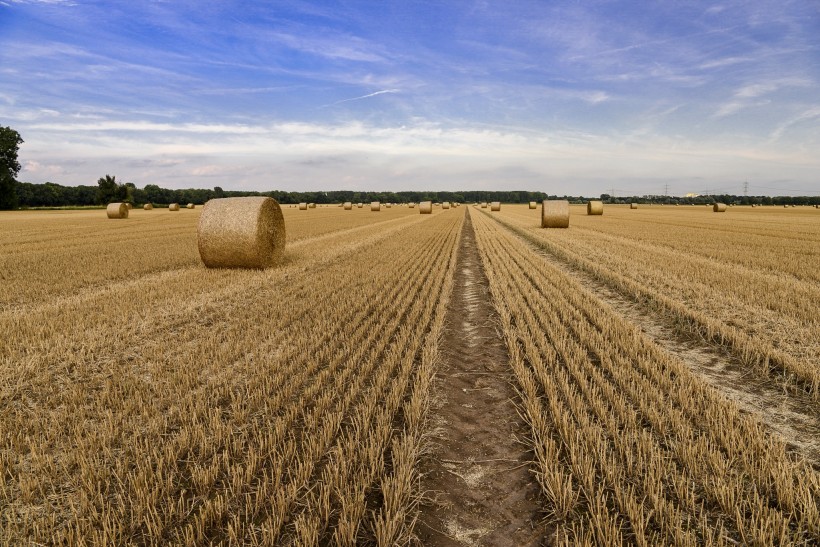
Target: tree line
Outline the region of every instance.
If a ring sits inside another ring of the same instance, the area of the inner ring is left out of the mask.
[[[211,189],[168,189],[152,184],[139,189],[131,182],[119,183],[114,176],[107,175],[100,178],[97,185],[64,186],[50,182],[39,184],[24,182],[16,183],[17,207],[72,207],[99,206],[118,201],[129,202],[137,206],[149,203],[159,206],[175,203],[189,203],[202,204],[212,198],[252,196],[269,196],[281,203],[300,203],[335,204],[348,201],[368,203],[372,201],[402,203],[426,201],[441,202],[445,201],[465,203],[498,201],[506,203],[526,203],[532,201],[540,202],[545,199],[566,199],[578,203],[584,203],[590,199],[601,199],[606,203],[694,204],[699,205],[717,202],[742,205],[811,205],[820,204],[820,196],[740,196],[727,194],[690,197],[660,196],[613,196],[606,194],[598,196],[562,196],[530,191],[401,191],[396,192],[333,190],[327,191],[293,192],[275,190],[267,191],[227,191],[218,186]]]

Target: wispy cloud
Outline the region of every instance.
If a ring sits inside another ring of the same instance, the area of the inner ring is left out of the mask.
[[[398,89],[386,89],[364,95],[340,100],[321,106],[326,107],[354,101],[357,101],[381,95],[386,94],[392,94],[400,92]]]

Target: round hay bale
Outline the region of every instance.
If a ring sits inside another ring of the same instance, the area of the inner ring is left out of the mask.
[[[603,215],[603,202],[599,200],[590,200],[587,204],[587,215]]]
[[[118,202],[120,203],[109,203],[106,209],[107,218],[112,219],[127,219],[129,215],[129,210],[126,203]]]
[[[303,202],[298,204],[298,209],[301,210],[307,210],[308,208],[308,204],[305,202]]]
[[[537,202],[533,201],[530,201],[528,206],[530,210],[535,210],[537,206]]]
[[[480,206],[482,207],[480,208],[487,208],[487,202],[482,202]]]
[[[636,203],[630,203],[630,209],[636,209],[638,208],[638,204]]]
[[[371,212],[377,212],[381,210],[380,202],[376,201],[372,202],[371,203]]]
[[[314,203],[309,203],[307,207],[311,209],[316,208],[316,204]]]
[[[414,202],[410,202],[408,205],[409,208],[415,208],[416,204]]]
[[[499,202],[492,202],[491,205],[491,211],[500,211],[501,207],[501,203]]]
[[[195,209],[195,204],[193,203],[188,203],[186,207],[188,209]]]
[[[180,207],[178,203],[173,203],[168,205],[170,206],[168,207],[169,211],[179,211],[180,209]]]
[[[723,203],[719,203],[717,202],[713,204],[713,212],[725,212],[727,208],[727,205]]]
[[[568,200],[544,200],[542,203],[542,209],[541,228],[568,228],[569,224],[570,209]]]
[[[344,210],[352,210],[352,203],[350,202],[345,202],[343,205]]]
[[[358,203],[357,206],[357,208],[363,208],[363,203]]]
[[[443,210],[444,209],[450,209],[450,207],[451,207],[449,202],[442,202],[441,206]]]
[[[277,201],[269,197],[235,197],[209,200],[204,207],[199,221],[197,233],[199,253],[205,266],[211,268],[266,268],[278,263],[284,255],[285,241],[285,224],[281,209]]]
[[[392,206],[392,204],[390,203],[388,203],[384,206],[387,208],[391,208]]]
[[[153,210],[153,204],[149,203],[145,203],[143,207],[144,210]]]
[[[432,202],[428,201],[424,201],[419,203],[419,210],[420,214],[431,214],[432,212]]]

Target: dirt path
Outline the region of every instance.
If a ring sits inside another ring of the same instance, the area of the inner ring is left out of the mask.
[[[760,418],[763,424],[779,434],[786,443],[788,449],[805,457],[816,469],[820,470],[820,407],[808,394],[764,375],[743,364],[723,348],[708,343],[696,335],[681,332],[673,319],[651,305],[622,294],[578,268],[565,262],[559,258],[539,249],[552,264],[576,279],[662,347],[685,363],[692,372],[736,402],[741,409]]]
[[[416,532],[424,546],[488,546],[505,547],[539,545],[544,530],[539,526],[538,488],[528,467],[533,456],[519,440],[527,436],[526,425],[519,416],[514,402],[517,396],[511,384],[513,380],[504,343],[496,331],[494,311],[490,302],[488,283],[481,264],[471,222],[468,214],[460,244],[455,283],[447,315],[447,325],[441,345],[442,355],[434,397],[435,449],[431,459],[425,463],[423,489],[433,501],[424,506]]]

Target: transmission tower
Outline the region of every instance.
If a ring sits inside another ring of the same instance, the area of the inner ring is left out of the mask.
[[[744,180],[743,189],[744,196],[748,196],[748,182]]]

